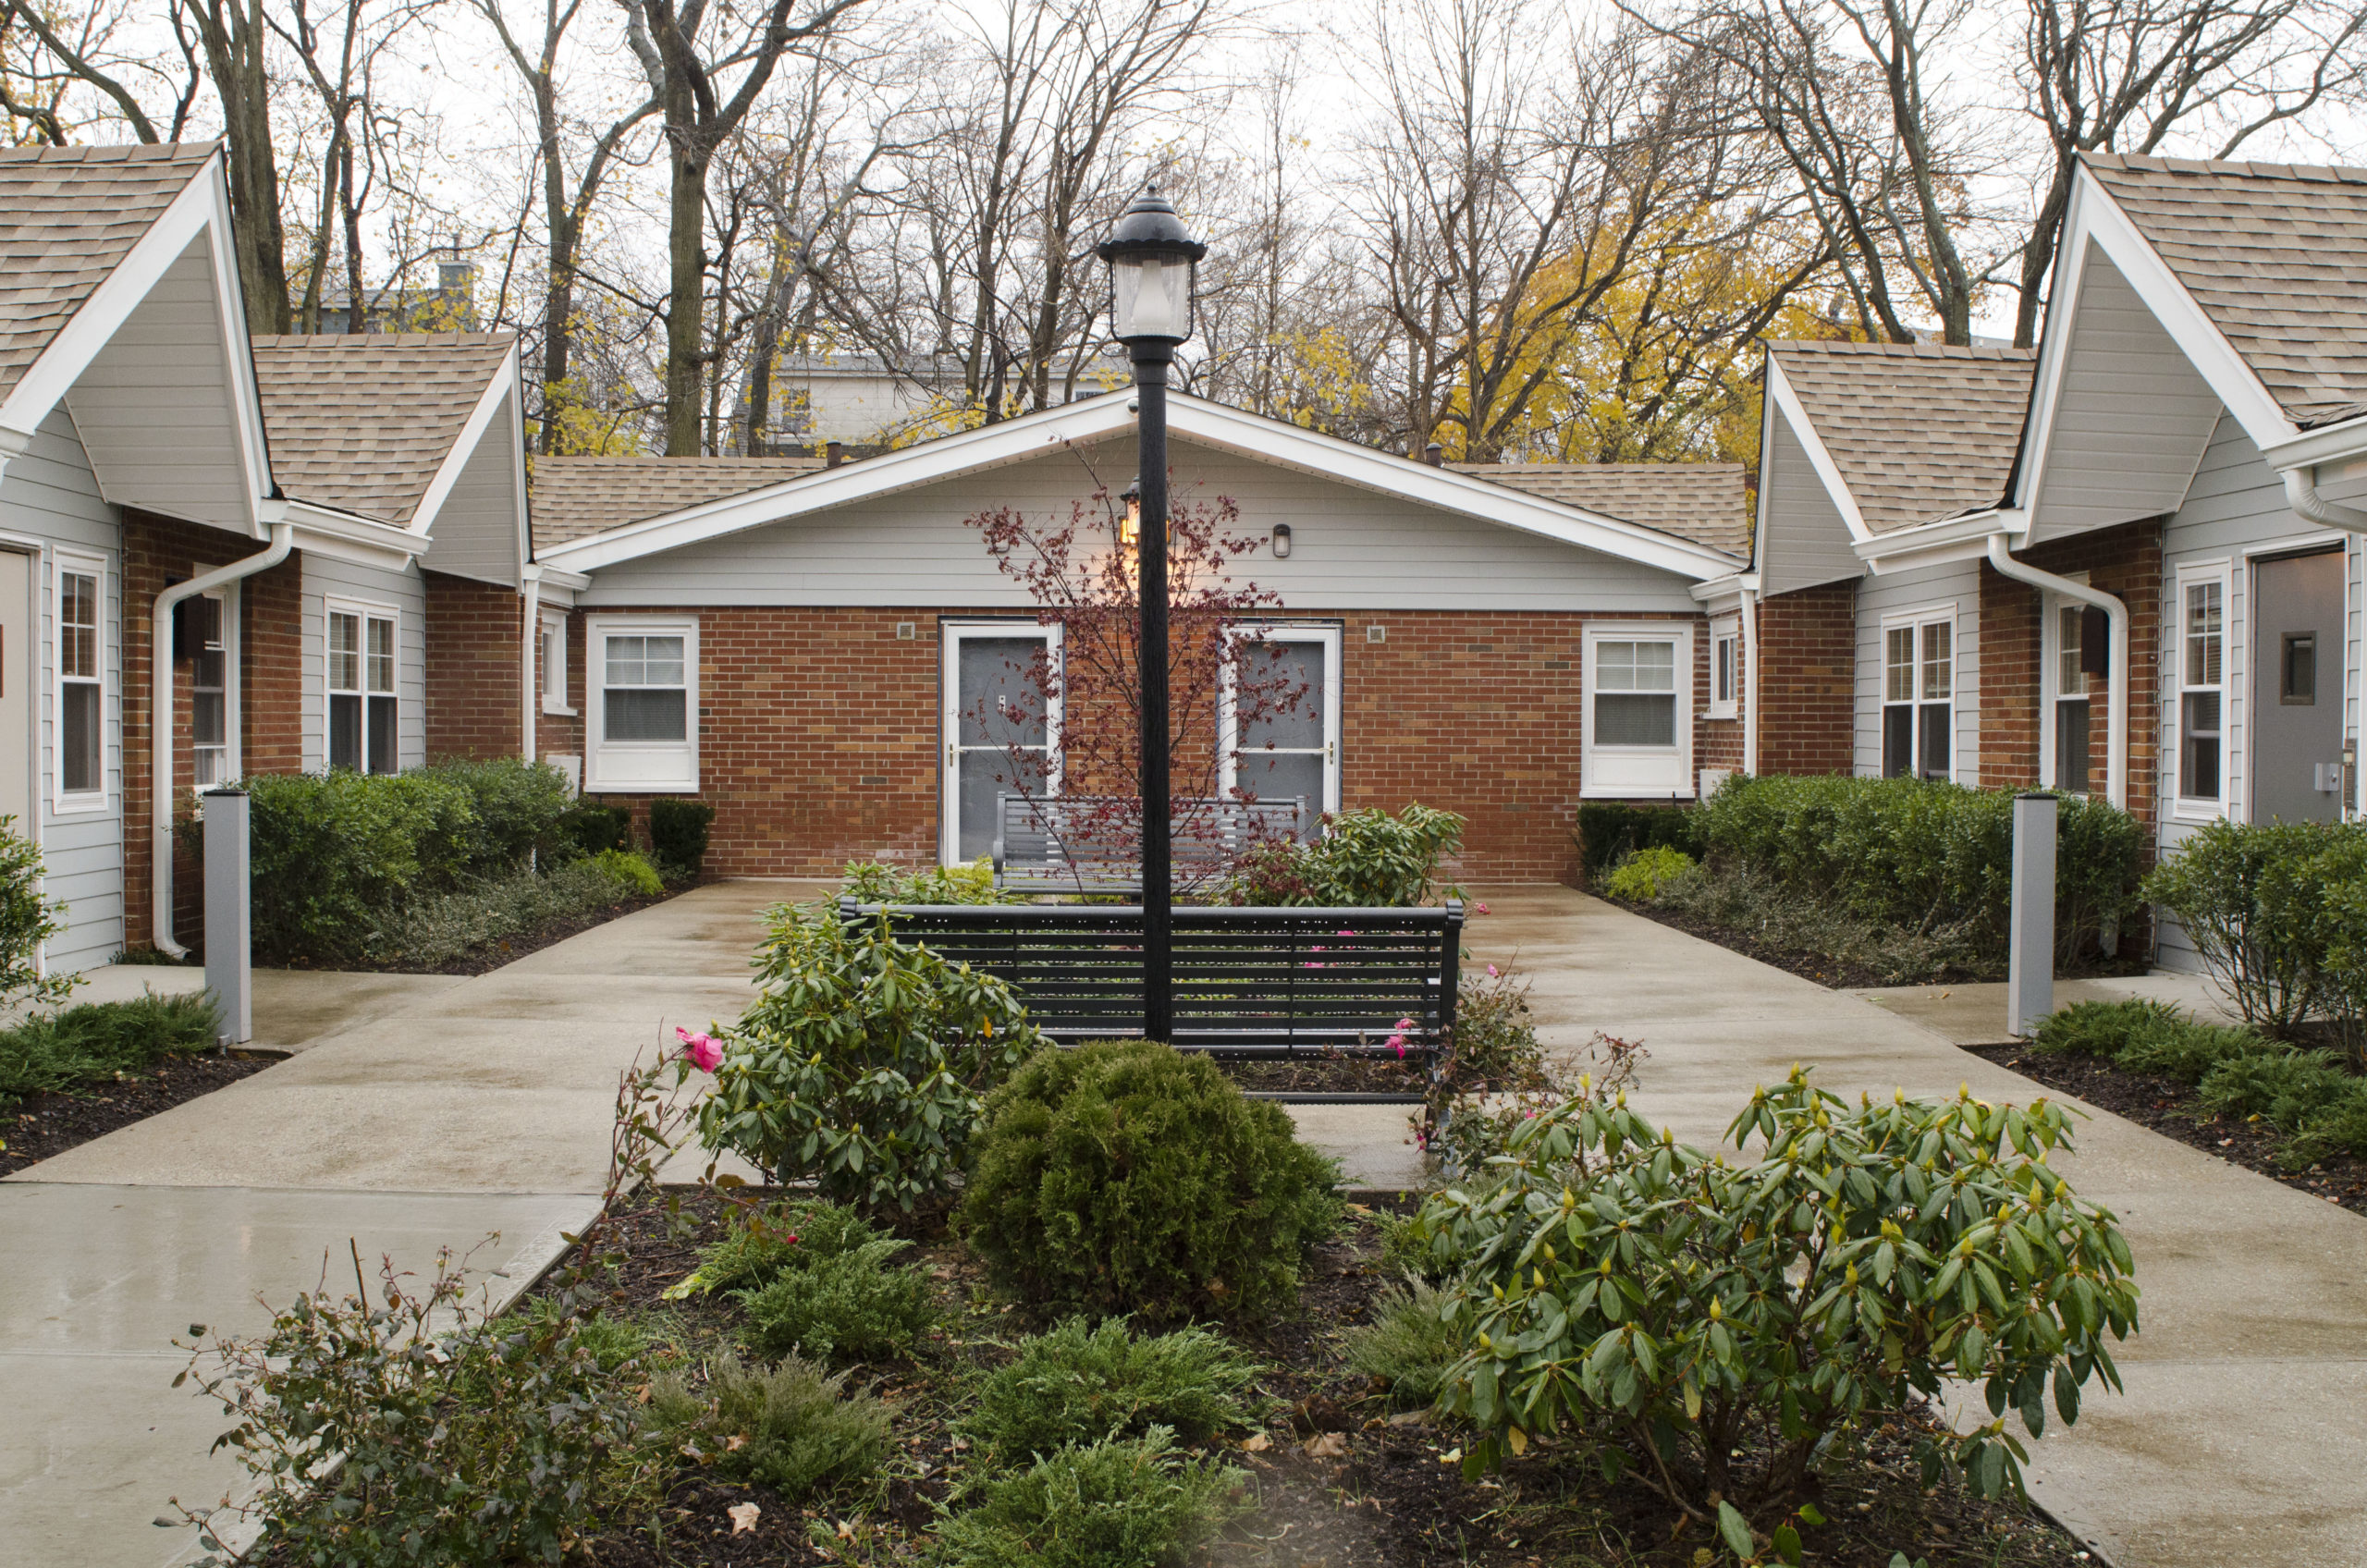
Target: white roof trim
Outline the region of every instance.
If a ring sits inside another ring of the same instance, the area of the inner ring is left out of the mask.
[[[1861,544],[1874,537],[1814,423],[1783,372],[1775,353],[1771,351],[1767,357],[1768,399],[1782,412],[1857,543]],[[1768,486],[1762,484],[1760,505],[1765,508]]]
[[[1875,575],[1960,559],[1971,555],[1986,555],[1986,538],[2000,532],[2018,536],[2027,533],[2031,521],[2026,513],[1990,506],[1952,518],[1888,532],[1856,546],[1857,553]]]
[[[2263,456],[2278,471],[2341,461],[2367,452],[2367,415],[2361,415],[2332,424],[2312,428],[2277,446],[2262,447]]]
[[[503,398],[520,381],[518,344],[513,340],[500,366],[497,368],[418,503],[408,531],[423,535],[431,534],[433,522],[499,410]],[[522,469],[522,463],[512,462],[515,469]]]
[[[1136,421],[1122,390],[847,465],[812,472],[767,487],[556,545],[541,554],[543,561],[583,572],[781,521],[917,487],[1134,429]],[[1653,530],[1185,395],[1171,399],[1170,432],[1214,447],[1654,567],[1697,580],[1732,572],[1737,557]]]
[[[286,521],[293,525],[297,548],[388,570],[400,571],[427,551],[430,542],[406,529],[315,503],[291,498],[269,505],[280,508]]]

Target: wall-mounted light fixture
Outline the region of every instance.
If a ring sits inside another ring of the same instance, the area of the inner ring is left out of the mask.
[[[1122,549],[1131,552],[1137,548],[1140,541],[1140,521],[1141,506],[1139,479],[1131,482],[1122,494],[1123,508],[1118,522],[1119,542]]]
[[[1293,546],[1293,531],[1288,523],[1278,523],[1273,526],[1271,540],[1272,554],[1276,559],[1286,558],[1291,555]]]

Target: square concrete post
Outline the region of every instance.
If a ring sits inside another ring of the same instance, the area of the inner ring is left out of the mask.
[[[242,790],[222,787],[203,794],[204,881],[204,956],[206,982],[221,1008],[223,1045],[241,1045],[251,1039],[250,817],[250,797]]]
[[[2013,804],[2012,876],[2009,922],[2008,1035],[2026,1038],[2053,1010],[2056,864],[2057,802],[2051,793],[2018,794]]]

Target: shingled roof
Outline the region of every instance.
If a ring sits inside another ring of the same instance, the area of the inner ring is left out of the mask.
[[[2088,153],[2081,160],[2298,426],[2312,426],[2367,412],[2367,169],[2179,160]]]
[[[1446,465],[1456,471],[1561,503],[1659,531],[1737,556],[1749,556],[1751,525],[1743,464],[1699,461],[1695,463],[1458,463]]]
[[[213,143],[107,147],[0,147],[0,398],[10,392],[77,311],[215,153]]]
[[[511,334],[455,333],[263,336],[251,340],[275,478],[285,495],[406,527],[512,345]]]
[[[538,551],[639,521],[661,516],[778,484],[823,467],[822,460],[810,458],[666,458],[652,456],[622,457],[536,457],[531,464],[530,498],[534,543]]]
[[[2012,465],[2027,410],[2035,355],[2027,349],[1893,343],[1786,341],[1767,346],[1836,466],[1867,526],[1876,533],[1938,520],[1998,502]]]

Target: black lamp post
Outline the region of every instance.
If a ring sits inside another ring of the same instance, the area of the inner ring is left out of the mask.
[[[1166,378],[1174,349],[1192,336],[1195,267],[1205,252],[1153,184],[1134,201],[1097,253],[1110,264],[1112,335],[1127,346],[1134,367],[1138,412],[1138,660],[1141,689],[1142,857],[1144,924],[1144,1035],[1164,1042],[1171,1037],[1171,912],[1167,522],[1168,517]]]

